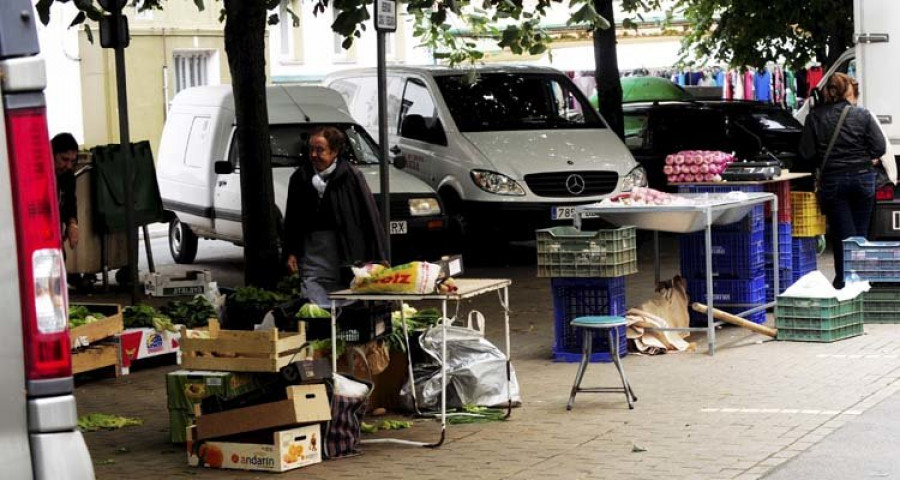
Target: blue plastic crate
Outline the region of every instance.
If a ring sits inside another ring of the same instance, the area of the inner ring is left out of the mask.
[[[691,310],[690,313],[690,325],[693,327],[705,327],[707,324],[707,315]],[[745,317],[747,320],[757,324],[764,324],[766,321],[766,311],[758,311]],[[746,308],[724,307],[720,308],[717,304],[714,308],[730,313],[735,314],[748,309]]]
[[[553,356],[556,361],[579,361],[582,350],[582,333],[584,329],[576,329],[569,324],[577,317],[595,315],[605,315],[624,316],[626,311],[625,294],[625,277],[614,278],[553,278],[551,282],[554,312],[554,335]],[[609,342],[605,331],[594,332],[592,361],[608,362],[612,360],[609,354]],[[627,356],[627,342],[625,338],[625,328],[621,327],[619,332],[620,342],[620,356]]]
[[[773,289],[773,282],[774,284],[773,274],[770,267],[766,269],[765,278],[766,302],[774,302],[776,296]],[[781,268],[779,271],[779,282],[781,286],[779,294],[784,292],[793,282],[792,280],[793,276],[792,269]]]
[[[844,257],[844,273],[846,279],[857,279],[872,282],[900,282],[900,242],[892,241],[869,241],[861,237],[851,237],[843,241]]]
[[[762,305],[765,299],[765,275],[761,274],[751,279],[725,279],[717,278],[713,280],[714,298],[714,307],[725,306],[741,306],[745,307]],[[687,279],[687,292],[691,302],[699,302],[707,304],[706,279]]]
[[[792,251],[795,256],[800,255],[808,255],[817,256],[817,238],[813,237],[792,237]]]
[[[760,274],[765,263],[765,244],[762,231],[753,233],[733,232],[712,232],[712,271],[716,276],[734,278],[752,278]],[[686,278],[703,277],[706,271],[705,236],[703,232],[680,235],[680,252],[682,273]]]
[[[779,265],[783,268],[790,268],[791,264],[793,244],[792,229],[793,224],[782,222],[778,224],[778,237]],[[764,232],[765,245],[767,262],[771,264],[772,253],[773,249],[772,242],[772,228],[770,222],[765,222]]]

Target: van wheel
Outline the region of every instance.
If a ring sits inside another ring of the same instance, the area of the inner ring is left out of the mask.
[[[181,264],[189,264],[193,263],[196,257],[198,245],[198,239],[188,226],[182,223],[176,218],[170,221],[169,230],[169,246],[172,257],[175,262]]]

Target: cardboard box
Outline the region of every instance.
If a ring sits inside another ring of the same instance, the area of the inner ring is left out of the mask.
[[[196,418],[196,439],[201,440],[223,437],[251,431],[286,427],[308,423],[327,421],[331,420],[331,412],[324,384],[291,386],[287,388],[288,399],[242,408],[234,409],[216,413],[201,415]]]
[[[99,343],[77,351],[72,353],[72,373],[77,374],[100,369],[107,367],[114,367],[114,373],[116,377],[120,374],[119,356],[119,344],[112,342]]]
[[[166,378],[167,394],[167,405],[169,409],[181,409],[193,414],[194,406],[198,404],[205,398],[212,396],[218,396],[227,399],[258,389],[259,385],[251,374],[241,373],[202,371],[179,370],[169,373]],[[178,435],[183,435],[183,431]]]
[[[169,415],[170,435],[170,443],[185,443],[187,439],[186,433],[188,428],[194,426],[195,416],[192,410],[170,408],[168,411]]]
[[[277,431],[267,435],[269,440],[263,440],[261,436],[235,437],[219,441],[210,441],[199,443],[196,437],[197,427],[190,427],[187,431],[187,435],[190,440],[187,444],[189,465],[194,466],[200,465],[205,467],[275,472],[282,472],[322,462],[321,428],[319,424],[300,427]]]
[[[207,270],[193,270],[188,271],[183,274],[161,273],[146,273],[141,280],[144,285],[146,294],[154,297],[169,296],[192,296],[206,293],[209,284],[212,280],[211,273]]]
[[[121,346],[121,365],[123,373],[127,374],[133,361],[173,353],[180,352],[179,344],[181,336],[180,332],[173,332],[167,331],[159,332],[152,328],[134,328],[125,330],[119,335]]]

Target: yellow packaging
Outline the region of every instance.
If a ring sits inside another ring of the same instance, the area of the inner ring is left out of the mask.
[[[401,294],[405,293],[418,294],[432,293],[435,289],[435,283],[441,270],[439,265],[417,261],[388,268],[381,265],[370,265],[354,270],[355,277],[351,287],[353,291],[363,293],[390,293]]]

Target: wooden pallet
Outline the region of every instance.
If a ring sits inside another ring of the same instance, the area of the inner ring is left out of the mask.
[[[94,304],[80,303],[72,305],[82,305],[87,307],[90,311],[103,314],[106,317],[97,321],[73,328],[69,330],[70,341],[72,346],[86,346],[107,338],[112,337],[124,330],[123,318],[121,305],[115,304]]]
[[[182,367],[191,370],[202,370],[248,372],[276,372],[291,362],[302,357],[297,355],[307,338],[301,321],[301,332],[280,332],[276,329],[261,331],[220,330],[218,320],[210,319],[208,332],[200,332],[183,328],[181,332],[180,347],[182,354]],[[201,334],[208,338],[197,338]]]
[[[120,357],[118,341],[106,343],[96,344],[72,353],[72,366],[73,374],[83,373],[97,370],[108,367],[113,367],[115,377],[120,375],[119,361]]]

